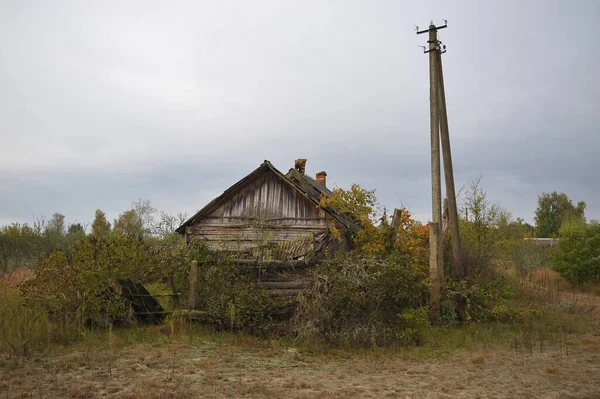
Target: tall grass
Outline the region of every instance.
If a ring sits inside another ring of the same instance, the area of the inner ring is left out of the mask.
[[[48,345],[50,336],[50,327],[48,314],[45,308],[38,304],[26,304],[23,299],[14,292],[5,291],[0,293],[0,348],[8,352],[9,357],[12,355],[27,355],[33,350],[40,349]]]

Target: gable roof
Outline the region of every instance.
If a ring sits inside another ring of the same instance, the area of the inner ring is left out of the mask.
[[[324,186],[308,176],[302,174],[293,168],[285,175],[278,170],[266,159],[259,167],[230,187],[187,220],[178,227],[175,231],[180,234],[184,234],[186,227],[192,225],[195,221],[212,213],[217,209],[232,196],[240,190],[255,177],[264,172],[269,171],[273,173],[306,198],[315,205],[319,206],[321,195],[331,196],[332,192]],[[347,216],[339,214],[330,208],[322,207],[321,209],[347,228],[354,232],[360,231],[360,227]]]

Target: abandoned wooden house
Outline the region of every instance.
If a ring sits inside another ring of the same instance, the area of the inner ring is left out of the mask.
[[[360,229],[349,217],[335,212],[335,210],[319,206],[322,196],[328,197],[333,194],[326,186],[326,172],[322,171],[316,174],[316,180],[306,174],[306,159],[298,159],[286,175],[282,173],[266,160],[256,169],[226,190],[181,225],[176,231],[185,236],[188,243],[193,239],[199,239],[205,242],[209,249],[231,252],[239,259],[266,261],[301,261],[305,264],[310,264],[320,260],[333,250],[348,250],[352,235]],[[332,227],[341,233],[342,240],[334,240],[331,236]]]

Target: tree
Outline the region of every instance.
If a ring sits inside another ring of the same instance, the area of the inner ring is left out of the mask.
[[[553,267],[568,283],[579,285],[587,283],[596,283],[600,281],[600,223],[596,221],[587,224],[581,220],[573,220],[563,224],[559,231],[559,240],[556,248],[553,252]]]
[[[423,225],[418,221],[413,218],[410,212],[407,208],[401,208],[399,227],[397,231],[392,231],[394,239],[392,250],[396,252],[408,261],[409,266],[414,269],[427,269],[429,260],[429,257],[427,249],[429,237],[429,225]]]
[[[149,235],[153,233],[153,227],[155,223],[155,215],[157,210],[152,207],[149,200],[143,200],[139,199],[137,202],[133,202],[132,207],[141,221],[143,230],[146,235]]]
[[[140,216],[135,209],[131,209],[124,212],[119,215],[119,218],[114,221],[114,226],[113,231],[120,234],[133,237],[143,238],[146,232],[144,228],[143,222]]]
[[[172,215],[165,212],[161,211],[157,220],[155,220],[152,226],[152,231],[156,236],[164,237],[174,232],[176,228],[185,222],[188,218],[186,213],[181,213],[181,212],[176,215]]]
[[[555,191],[549,194],[543,192],[538,198],[538,206],[535,213],[536,231],[537,237],[556,237],[562,225],[567,222],[572,221],[585,221],[585,214],[586,202],[581,201],[575,206],[565,193],[558,193]]]
[[[53,235],[64,236],[66,235],[66,231],[65,216],[59,213],[54,213],[52,217],[48,222],[46,226],[45,230],[48,235]]]
[[[486,191],[481,187],[481,176],[471,181],[464,198],[464,208],[461,213],[465,217],[460,222],[462,243],[465,249],[467,257],[476,264],[474,266],[480,271],[485,271],[496,255],[495,243],[500,239],[500,234],[503,226],[508,226],[511,222],[512,217],[507,211],[498,204],[493,202],[488,199]]]
[[[83,234],[81,233],[85,234],[85,230],[82,224],[80,223],[74,223],[69,225],[67,232],[68,235],[77,236]]]
[[[525,222],[523,218],[518,218],[515,220],[511,218],[506,219],[502,218],[499,222],[498,228],[499,238],[502,240],[509,240],[514,241],[521,240],[524,238],[531,238],[535,236],[535,231],[534,227]]]
[[[106,216],[104,212],[98,209],[95,213],[95,218],[92,224],[92,235],[98,239],[102,239],[106,237],[110,231],[111,226],[109,221],[107,221]]]
[[[335,188],[330,197],[321,196],[320,206],[333,209],[338,213],[347,216],[361,228],[354,238],[354,242],[358,248],[372,254],[385,252],[385,243],[383,237],[378,230],[376,226],[377,220],[377,203],[375,195],[375,190],[369,190],[363,189],[359,184],[353,184],[350,190],[346,190],[339,188]]]
[[[70,224],[67,230],[67,237],[69,244],[69,246],[73,246],[76,242],[81,240],[85,238],[86,236],[85,229],[81,223],[72,223],[74,224]]]
[[[361,227],[353,239],[356,249],[366,254],[373,255],[388,255],[394,253],[401,255],[414,268],[426,267],[428,262],[427,257],[428,227],[413,219],[411,214],[405,207],[401,210],[399,223],[396,232],[390,224],[384,208],[382,215],[378,212],[381,208],[377,201],[374,190],[367,190],[354,183],[349,191],[339,188],[334,189],[332,195],[328,198],[322,196],[320,206],[330,208],[350,218]]]
[[[65,249],[68,245],[66,234],[65,216],[59,213],[54,213],[52,217],[48,222],[45,229],[45,234],[53,250],[60,250]]]

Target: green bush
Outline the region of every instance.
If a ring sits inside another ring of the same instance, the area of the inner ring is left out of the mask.
[[[446,324],[456,324],[459,322],[480,322],[498,319],[499,312],[507,306],[506,304],[514,298],[514,290],[512,285],[508,284],[504,277],[492,274],[488,274],[469,281],[465,280],[457,281],[449,278],[445,287],[445,293],[442,302],[442,321]]]
[[[408,344],[420,345],[424,343],[425,337],[431,326],[429,319],[429,311],[427,307],[420,307],[413,309],[406,309],[399,315],[400,321],[400,342]]]
[[[422,270],[413,269],[396,257],[379,258],[374,257],[347,256],[318,265],[309,276],[310,285],[300,298],[292,323],[292,328],[300,338],[323,339],[327,342],[338,345],[382,345],[396,343],[409,344],[422,343],[424,326],[429,324],[427,311],[422,308],[427,303],[428,291],[426,276]]]
[[[57,317],[78,318],[86,322],[102,322],[107,317],[122,319],[128,317],[129,307],[119,294],[117,281],[122,278],[142,279],[145,269],[152,260],[142,242],[128,237],[112,237],[106,240],[98,240],[92,237],[79,241],[70,251],[54,251],[35,267],[36,277],[23,285],[22,290],[30,300],[41,301],[46,304],[51,315]]]
[[[67,250],[53,252],[35,266],[35,278],[26,282],[21,288],[27,299],[41,302],[46,305],[52,320],[57,319],[79,320],[82,324],[91,323],[106,323],[108,319],[115,321],[128,321],[130,317],[130,305],[120,294],[119,279],[130,279],[141,282],[174,280],[173,276],[190,269],[185,263],[186,248],[182,240],[162,240],[159,245],[151,245],[133,236],[109,234],[100,239],[94,236],[89,236],[79,241]]]
[[[275,304],[266,289],[260,286],[251,269],[247,269],[227,261],[222,261],[217,264],[201,266],[199,268],[197,288],[197,306],[207,312],[207,318],[209,322],[223,329],[241,331],[259,335],[263,335],[269,332],[273,326],[272,312]]]
[[[600,222],[592,222],[588,224],[582,221],[577,221],[564,224],[559,231],[559,239],[557,246],[553,252],[553,268],[567,281],[572,284],[579,285],[587,283],[596,283],[600,281]]]

